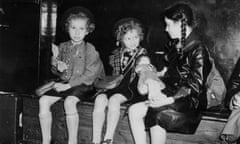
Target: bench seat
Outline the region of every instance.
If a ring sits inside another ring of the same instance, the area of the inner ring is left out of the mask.
[[[196,132],[192,135],[186,134],[172,133],[168,133],[167,138],[167,144],[214,144],[219,143],[219,135],[225,124],[229,115],[229,111],[219,111],[215,110],[210,110],[203,113],[202,119]],[[23,139],[26,144],[36,144],[40,143],[41,139],[41,133],[40,126],[38,118],[38,110],[39,112],[38,103],[38,99],[31,97],[24,97],[23,100]],[[79,144],[90,144],[91,140],[92,132],[92,120],[93,102],[80,102],[78,105],[79,117],[80,117],[78,137]],[[64,110],[63,107],[63,101],[58,101],[52,108],[53,115],[52,138],[59,144],[67,144],[67,130]],[[127,116],[123,116],[127,106],[121,106],[121,114],[119,123],[115,134],[114,141],[117,144],[134,144],[133,139],[130,131],[129,124]]]

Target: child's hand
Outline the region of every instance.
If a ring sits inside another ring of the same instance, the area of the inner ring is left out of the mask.
[[[111,83],[110,85],[106,86],[106,89],[112,89],[116,87],[118,85],[115,83]]]
[[[59,92],[64,91],[72,87],[68,84],[59,83],[55,83],[54,85],[54,89]]]
[[[57,61],[57,69],[61,72],[62,72],[68,68],[66,63],[65,63],[61,61]]]
[[[108,86],[106,86],[107,89],[111,89],[116,87],[120,84],[121,80],[122,82],[123,76],[121,75],[115,78],[110,82],[109,81]]]
[[[59,55],[59,51],[58,46],[57,46],[54,44],[52,44],[52,49],[53,57],[57,57]]]

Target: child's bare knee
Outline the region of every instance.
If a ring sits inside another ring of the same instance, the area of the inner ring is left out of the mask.
[[[120,111],[120,106],[121,104],[124,100],[122,96],[118,95],[114,96],[113,96],[109,99],[108,106],[108,110],[111,111]]]
[[[130,107],[128,113],[129,113],[129,117],[142,118],[145,116],[145,106],[141,104],[135,104],[131,106]]]
[[[98,96],[97,96],[94,103],[94,108],[93,112],[101,112],[105,111],[105,109],[108,103],[108,99],[107,99],[106,95],[102,94]]]
[[[49,106],[50,104],[49,99],[50,98],[46,96],[42,96],[39,100],[39,103],[40,107],[43,106]]]
[[[50,108],[52,104],[51,102],[50,104],[49,97],[46,96],[42,96],[39,100],[39,113],[42,114],[46,113],[50,113]]]
[[[64,104],[64,106],[66,113],[75,113],[77,110],[77,103],[80,101],[77,97],[73,96],[69,96],[65,99]]]

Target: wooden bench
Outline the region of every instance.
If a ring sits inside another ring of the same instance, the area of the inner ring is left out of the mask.
[[[227,120],[229,113],[226,113],[225,115],[218,112],[210,112],[212,111],[203,113],[202,119],[198,128],[196,132],[192,135],[173,133],[168,133],[167,138],[167,144],[214,144],[219,143],[219,135],[225,124]],[[41,140],[41,133],[39,121],[38,116],[38,99],[34,98],[26,97],[23,100],[23,137],[24,143],[29,144],[39,144]],[[93,103],[87,102],[80,102],[78,106],[80,120],[79,125],[79,134],[78,132],[79,138],[79,144],[90,144],[92,135],[92,119]],[[52,138],[59,144],[67,144],[67,137],[68,139],[67,133],[65,116],[63,106],[63,102],[59,101],[52,107],[53,115]],[[132,136],[130,131],[129,124],[127,116],[123,117],[126,107],[122,106],[121,109],[121,115],[119,123],[115,134],[114,141],[117,144],[134,144]]]

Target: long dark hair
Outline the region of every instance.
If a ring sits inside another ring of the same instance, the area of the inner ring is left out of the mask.
[[[165,17],[172,20],[176,22],[179,21],[181,21],[181,42],[182,46],[185,46],[186,32],[186,27],[187,25],[193,28],[196,26],[195,17],[194,13],[192,9],[189,5],[190,4],[182,3],[177,3],[167,8],[164,13],[164,17]]]

